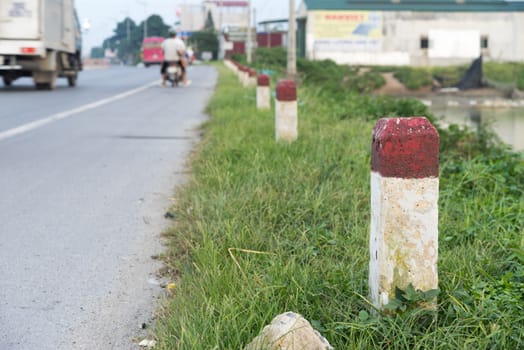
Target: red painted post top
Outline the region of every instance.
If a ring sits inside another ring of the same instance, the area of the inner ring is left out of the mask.
[[[255,77],[257,76],[257,72],[256,69],[248,69],[248,73],[249,77]]]
[[[439,165],[439,136],[437,131],[433,125],[424,117],[412,117],[408,118],[382,118],[376,124],[373,130],[373,134],[371,164],[372,171],[377,172],[384,177],[392,177],[410,179],[417,178],[438,177]]]
[[[292,80],[280,80],[277,85],[276,90],[276,97],[278,101],[296,101],[297,99],[297,92],[296,83]]]
[[[265,74],[260,74],[259,76],[258,74],[257,85],[260,86],[270,86],[270,79],[269,75]]]

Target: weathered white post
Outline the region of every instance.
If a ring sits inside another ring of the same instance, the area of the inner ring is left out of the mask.
[[[237,76],[240,82],[243,84],[243,80],[244,72],[243,73],[244,67],[240,64],[238,64],[237,67]]]
[[[437,263],[438,251],[438,190],[439,186],[438,169],[439,136],[437,131],[425,117],[413,117],[411,118],[384,118],[379,120],[373,130],[371,165],[371,206],[369,286],[372,301],[377,308],[382,308],[394,297],[396,287],[404,291],[410,284],[417,290],[427,291],[438,287]]]
[[[248,68],[247,71],[247,76],[246,85],[244,86],[249,87],[256,86],[257,82],[257,73],[256,69]]]
[[[271,109],[270,98],[270,80],[269,75],[265,74],[259,74],[257,80],[257,90],[256,95],[257,105],[257,109]]]
[[[249,68],[245,66],[241,66],[241,81],[243,86],[246,87],[248,86],[249,74]]]
[[[233,61],[235,67],[234,72],[235,72],[238,79],[240,79],[240,67],[241,67],[239,63],[235,61]]]
[[[235,71],[234,70],[236,69],[233,63],[228,59],[224,59],[224,65],[231,70]]]
[[[275,116],[276,132],[276,140],[279,141],[293,142],[298,136],[298,110],[296,84],[293,80],[282,80],[277,84],[276,91]]]

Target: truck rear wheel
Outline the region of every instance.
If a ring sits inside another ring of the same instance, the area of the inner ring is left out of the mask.
[[[5,86],[10,86],[12,85],[13,79],[8,76],[3,76],[3,82]]]
[[[37,90],[54,90],[56,86],[56,80],[52,82],[36,83],[35,85]]]
[[[70,87],[74,87],[76,86],[77,78],[77,74],[76,74],[72,76],[68,76],[67,78],[68,82],[68,86]]]

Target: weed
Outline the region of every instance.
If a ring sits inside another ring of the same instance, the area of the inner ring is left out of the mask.
[[[275,315],[291,310],[301,313],[338,349],[516,349],[524,348],[524,336],[522,239],[524,170],[521,156],[499,146],[489,134],[473,134],[460,129],[441,130],[439,287],[440,292],[436,311],[417,307],[435,295],[411,290],[399,291],[397,310],[405,310],[386,317],[374,314],[367,298],[369,207],[369,173],[371,130],[378,116],[427,115],[424,105],[414,101],[375,98],[352,91],[341,92],[324,79],[329,72],[354,72],[323,61],[322,68],[308,70],[298,93],[303,102],[299,108],[299,139],[289,146],[274,142],[274,117],[271,112],[257,111],[252,100],[254,89],[243,89],[233,75],[220,68],[220,80],[208,110],[212,117],[205,127],[205,136],[192,163],[193,173],[190,184],[178,190],[175,209],[176,224],[168,233],[172,249],[165,259],[177,282],[174,295],[167,300],[156,328],[159,349],[240,349],[252,340]],[[367,86],[367,81],[356,86]]]

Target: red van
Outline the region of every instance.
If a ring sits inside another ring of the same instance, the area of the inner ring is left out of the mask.
[[[164,55],[161,46],[164,40],[164,37],[147,37],[143,39],[142,48],[142,59],[145,66],[147,67],[154,64],[162,64],[164,60]]]

